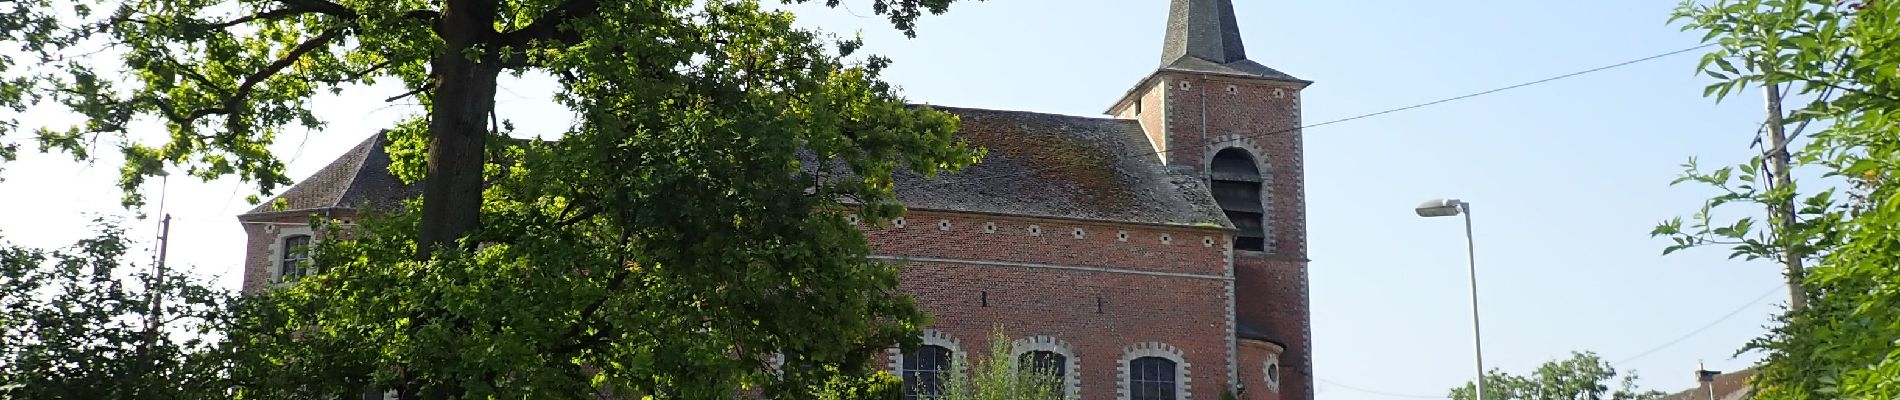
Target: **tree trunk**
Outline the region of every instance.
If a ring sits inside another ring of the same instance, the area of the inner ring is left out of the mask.
[[[423,194],[423,209],[419,236],[418,259],[427,259],[433,251],[444,249],[479,226],[488,117],[494,110],[497,79],[502,67],[489,55],[471,55],[466,52],[492,40],[497,35],[493,29],[495,6],[492,1],[449,1],[438,24],[438,33],[445,41],[444,53],[437,55],[432,64],[436,87],[431,98],[430,140]]]
[[[495,0],[449,0],[444,6],[434,29],[444,42],[443,50],[432,59],[433,90],[430,99],[430,138],[423,192],[423,206],[416,259],[427,260],[437,251],[460,251],[455,242],[479,227],[484,181],[485,146],[489,130],[486,121],[494,110],[498,76],[502,68],[492,54],[472,54],[471,50],[492,49],[489,45],[498,35],[494,29],[497,7]],[[444,400],[458,397],[452,392],[461,386],[456,382],[437,382],[423,386],[405,376],[405,389],[400,397],[405,400],[416,399]],[[417,318],[424,321],[442,317],[438,315],[421,315]],[[441,349],[452,353],[458,349]]]

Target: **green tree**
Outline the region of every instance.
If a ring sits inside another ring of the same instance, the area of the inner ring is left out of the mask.
[[[750,123],[784,122],[774,118],[816,112],[834,118],[853,119],[820,93],[826,86],[875,83],[875,73],[886,61],[873,57],[860,68],[844,68],[837,63],[860,45],[844,40],[829,54],[814,33],[791,28],[789,14],[761,10],[757,0],[603,2],[596,0],[167,0],[163,1],[37,0],[15,5],[0,21],[38,28],[57,16],[46,8],[70,9],[77,19],[72,30],[28,31],[6,35],[30,49],[61,49],[78,37],[114,48],[123,62],[115,65],[84,57],[45,57],[61,71],[52,82],[34,87],[86,117],[78,126],[38,131],[39,144],[85,156],[85,147],[103,135],[122,137],[147,116],[163,121],[171,139],[160,147],[122,140],[126,161],[121,183],[131,204],[142,200],[135,187],[172,164],[207,179],[234,174],[269,191],[288,182],[281,161],[265,149],[288,124],[320,129],[324,121],[306,107],[315,93],[358,91],[362,84],[394,79],[413,90],[390,98],[416,97],[427,112],[400,126],[404,162],[414,165],[415,178],[424,175],[420,254],[454,242],[480,226],[487,145],[506,125],[493,120],[498,77],[502,74],[542,73],[560,79],[559,100],[581,114],[580,131],[591,130],[629,136],[690,121],[668,121],[663,109],[688,108]],[[944,12],[952,0],[869,0],[872,9],[909,34],[919,14]],[[800,107],[755,116],[730,106],[740,98],[714,99],[734,91],[776,92],[798,98]],[[874,137],[862,141],[888,141],[914,146],[906,150],[931,153],[912,137]],[[871,108],[870,112],[922,113],[927,111]],[[93,10],[110,10],[97,19]]]
[[[957,359],[949,372],[945,373],[943,391],[938,399],[945,400],[1063,400],[1067,393],[1063,390],[1064,378],[1058,375],[1054,367],[1043,365],[1034,365],[1034,361],[1026,360],[1015,354],[1011,339],[999,327],[989,338],[990,350],[972,365],[967,360]]]
[[[1522,376],[1509,374],[1495,369],[1486,373],[1484,398],[1490,400],[1644,400],[1662,398],[1664,393],[1652,390],[1638,390],[1633,383],[1637,376],[1633,373],[1621,375],[1610,365],[1592,352],[1573,352],[1571,358],[1546,362],[1529,375]],[[1461,387],[1450,389],[1450,397],[1455,400],[1475,400],[1475,383],[1467,383]]]
[[[230,295],[184,274],[169,273],[155,283],[153,274],[124,261],[130,243],[116,226],[102,223],[97,236],[82,240],[69,248],[50,251],[23,247],[0,241],[0,399],[206,399],[223,397],[231,384],[226,378],[230,348],[223,346],[222,331],[229,322]],[[153,295],[162,296],[161,325],[152,325]]]
[[[1695,238],[1712,233],[1735,245],[1734,256],[1751,258],[1796,252],[1811,263],[1796,295],[1808,301],[1808,307],[1791,310],[1772,331],[1747,346],[1768,353],[1755,384],[1757,399],[1888,399],[1900,397],[1900,354],[1892,346],[1900,337],[1900,260],[1900,244],[1893,237],[1900,229],[1900,210],[1895,210],[1895,164],[1900,156],[1900,50],[1900,5],[1892,1],[1827,1],[1823,0],[1721,1],[1708,4],[1684,3],[1676,13],[1687,29],[1703,31],[1716,46],[1699,68],[1718,81],[1708,89],[1716,97],[1751,86],[1781,88],[1807,100],[1782,122],[1793,127],[1805,144],[1793,149],[1792,161],[1823,177],[1806,185],[1826,189],[1798,198],[1794,185],[1758,191],[1760,173],[1750,165],[1689,174],[1688,179],[1727,189],[1709,204],[1765,204],[1799,198],[1796,223],[1754,234],[1746,219],[1719,230],[1665,223],[1656,232],[1675,237],[1679,246],[1715,243]]]
[[[39,101],[41,93],[29,68],[22,68],[22,64],[29,66],[52,62],[57,52],[74,41],[75,37],[70,30],[63,29],[47,0],[19,0],[0,5],[0,42],[8,45],[8,51],[0,51],[0,111],[0,119],[0,168],[4,168],[4,163],[15,159],[20,144],[6,140],[8,134],[20,128],[15,116]]]
[[[600,391],[670,398],[724,398],[739,388],[758,387],[781,399],[865,392],[872,358],[883,347],[912,340],[925,317],[895,289],[896,267],[867,260],[868,248],[846,213],[876,222],[898,214],[890,176],[900,168],[927,174],[968,165],[981,155],[951,138],[957,121],[946,113],[908,105],[878,76],[890,61],[853,55],[862,44],[792,27],[793,17],[749,0],[603,2],[592,0],[169,0],[110,2],[74,1],[75,32],[113,49],[115,62],[49,57],[55,73],[30,88],[87,117],[81,125],[37,131],[39,145],[80,154],[94,138],[123,138],[145,117],[162,121],[171,139],[158,147],[120,140],[127,160],[121,182],[133,204],[143,178],[176,167],[205,178],[234,174],[270,190],[287,182],[280,160],[265,149],[286,126],[320,127],[325,119],[306,108],[318,92],[362,94],[362,83],[400,81],[427,111],[389,129],[395,170],[425,187],[422,199],[347,232],[333,232],[318,249],[317,276],[258,298],[230,334],[247,352],[235,362],[243,396],[254,398],[346,396],[369,387],[397,388],[404,398],[586,397]],[[506,140],[511,125],[494,119],[496,81],[501,73],[551,75],[561,86],[555,98],[580,116],[572,129],[535,142]],[[919,14],[943,12],[951,0],[871,0],[872,8],[908,34]],[[819,373],[767,374],[761,359],[785,352],[803,354]]]

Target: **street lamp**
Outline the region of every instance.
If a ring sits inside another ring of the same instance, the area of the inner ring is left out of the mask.
[[[1469,203],[1454,199],[1439,199],[1426,202],[1418,206],[1415,210],[1420,217],[1443,217],[1464,215],[1469,265],[1468,269],[1471,293],[1472,318],[1474,333],[1474,344],[1477,372],[1475,391],[1476,400],[1483,400],[1485,372],[1483,364],[1481,330],[1479,316],[1475,259],[1475,245],[1472,238],[1471,209]]]

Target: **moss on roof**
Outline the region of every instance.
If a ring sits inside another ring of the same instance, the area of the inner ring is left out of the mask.
[[[987,148],[990,154],[983,162],[954,173],[928,179],[904,171],[895,176],[897,197],[909,207],[925,209],[1207,227],[1231,227],[1199,178],[1185,173],[1176,173],[1160,163],[1137,121],[1070,116],[1029,112],[935,107],[960,116],[962,123],[958,136],[976,146]],[[315,209],[385,207],[420,194],[420,184],[405,184],[389,173],[390,158],[381,135],[375,135],[278,196],[287,207],[273,210],[270,201],[246,214]]]

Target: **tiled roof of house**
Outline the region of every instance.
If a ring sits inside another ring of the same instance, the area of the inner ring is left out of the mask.
[[[1138,121],[1070,116],[1027,112],[937,107],[961,117],[960,139],[989,150],[985,161],[952,174],[942,174],[930,179],[902,171],[895,177],[897,197],[911,208],[1027,216],[1084,219],[1154,224],[1231,227],[1200,179],[1186,172],[1175,172],[1160,163]],[[374,135],[326,167],[278,196],[287,202],[286,211],[333,208],[385,207],[420,194],[420,185],[404,184],[388,173],[390,159],[380,135]],[[249,213],[277,211],[268,202]]]
[[[1714,381],[1714,400],[1743,400],[1749,398],[1751,391],[1747,381],[1757,373],[1755,367],[1743,370],[1717,375]],[[1707,400],[1711,398],[1708,383],[1703,383],[1694,388],[1663,397],[1658,400]]]
[[[371,136],[311,176],[297,183],[276,197],[285,201],[282,208],[276,207],[276,201],[266,202],[250,210],[246,214],[338,208],[345,209],[383,208],[395,206],[405,199],[421,195],[421,185],[404,183],[389,173],[390,157],[384,148],[386,143],[381,133]]]

